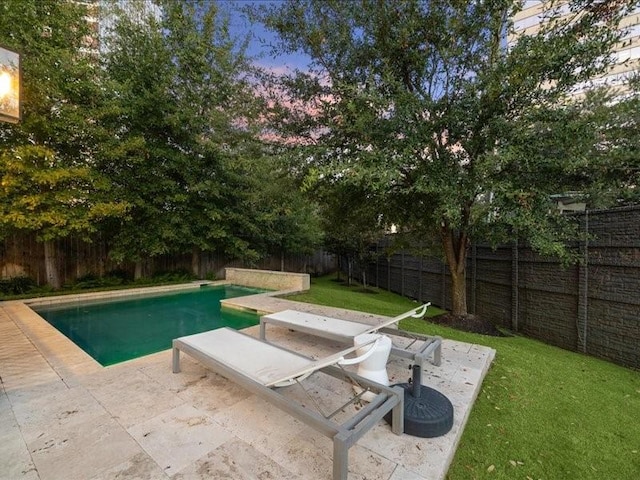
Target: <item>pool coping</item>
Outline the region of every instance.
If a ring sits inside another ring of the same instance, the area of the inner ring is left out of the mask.
[[[118,298],[139,296],[148,294],[175,291],[179,291],[199,288],[206,285],[216,286],[231,283],[225,280],[215,281],[209,281],[203,280],[182,284],[142,287],[137,287],[128,289],[108,290],[103,291],[41,297],[18,300],[30,306],[48,306],[69,303],[80,302],[86,300],[114,299]]]
[[[43,297],[36,297],[27,299],[0,301],[0,306],[4,306],[10,317],[23,333],[41,353],[53,352],[53,343],[65,352],[60,361],[55,354],[52,359],[47,359],[54,370],[64,378],[74,371],[79,364],[83,370],[105,369],[144,358],[159,352],[152,353],[147,355],[111,365],[105,366],[101,364],[56,328],[39,315],[33,307],[44,307],[78,303],[78,302],[122,299],[139,297],[163,293],[178,292],[198,289],[204,286],[232,285],[228,280],[209,281],[204,280],[180,284],[136,288]],[[246,296],[272,296],[290,292],[265,292]],[[260,314],[251,308],[238,307],[232,307]]]

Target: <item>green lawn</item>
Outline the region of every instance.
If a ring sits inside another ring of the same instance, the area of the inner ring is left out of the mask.
[[[462,332],[421,320],[411,319],[400,323],[404,329],[493,347],[497,353],[472,412],[447,478],[452,480],[465,479],[588,479],[635,480],[640,478],[640,373],[598,359],[567,351],[519,336],[500,338]],[[358,287],[347,287],[326,277],[312,280],[311,291],[288,299],[394,316],[418,304],[389,292],[362,293]],[[432,315],[437,313],[437,309],[430,309]]]

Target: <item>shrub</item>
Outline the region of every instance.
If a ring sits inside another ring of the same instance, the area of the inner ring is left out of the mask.
[[[180,282],[181,281],[189,281],[194,279],[193,275],[189,271],[182,269],[178,270],[172,271],[160,271],[153,274],[152,281],[155,283]]]
[[[74,289],[87,289],[100,287],[102,284],[101,278],[96,275],[92,273],[88,273],[77,278],[70,286]]]
[[[29,277],[25,276],[14,277],[0,280],[0,292],[5,295],[20,295],[28,292],[36,288],[37,286],[35,281]]]
[[[92,272],[79,277],[73,282],[66,286],[72,290],[79,289],[89,289],[110,287],[123,285],[132,282],[129,273],[123,270],[115,270],[107,272],[102,278]]]
[[[215,272],[209,272],[205,275],[205,279],[210,281],[214,281],[217,280],[217,277]]]
[[[133,281],[133,274],[127,270],[121,269],[114,269],[106,272],[105,277],[113,279],[119,279],[120,284],[125,284]]]

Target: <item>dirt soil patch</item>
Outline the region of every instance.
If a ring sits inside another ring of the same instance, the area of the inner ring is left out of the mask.
[[[467,314],[469,315],[460,315],[445,314],[428,318],[428,321],[439,324],[451,327],[459,330],[493,336],[506,336],[496,326],[489,321],[477,315]]]

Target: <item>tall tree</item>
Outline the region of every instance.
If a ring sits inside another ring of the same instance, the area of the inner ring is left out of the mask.
[[[620,101],[620,91],[591,91],[585,98],[583,113],[580,117],[581,121],[593,125],[599,125],[595,140],[588,145],[590,149],[589,158],[601,164],[599,181],[590,184],[587,198],[593,199],[592,207],[603,208],[620,205],[640,204],[640,132],[640,75],[636,74],[630,81],[624,94],[624,100]]]
[[[110,197],[109,184],[94,170],[96,147],[96,113],[100,105],[101,91],[97,73],[97,64],[91,50],[92,33],[87,20],[87,6],[79,3],[42,0],[2,1],[0,5],[0,43],[21,52],[23,92],[23,121],[15,125],[0,125],[0,232],[24,231],[33,232],[44,245],[47,281],[55,288],[60,287],[60,277],[57,270],[56,241],[73,233],[89,239],[103,218],[123,215],[127,205]]]
[[[239,214],[248,185],[239,169],[245,163],[239,158],[246,154],[251,138],[250,120],[254,114],[255,96],[247,80],[248,66],[243,45],[229,34],[228,18],[214,2],[184,2],[160,1],[158,10],[147,10],[141,1],[139,14],[133,15],[134,3],[127,4],[128,11],[120,11],[115,1],[111,33],[108,37],[104,67],[112,82],[113,99],[116,106],[104,119],[117,134],[105,145],[103,169],[133,206],[130,213],[131,221],[120,226],[114,238],[114,256],[136,260],[141,274],[143,261],[159,254],[193,252],[195,271],[199,263],[198,254],[205,250],[217,250],[239,256],[254,254],[241,233],[247,218]]]
[[[280,270],[285,270],[285,258],[286,254],[297,255],[310,255],[321,246],[323,236],[318,205],[303,190],[295,174],[287,169],[287,165],[272,154],[263,156],[258,162],[253,162],[253,173],[259,180],[260,185],[256,185],[254,196],[256,219],[258,227],[254,233],[253,241],[261,253],[280,256]]]
[[[366,272],[371,261],[375,260],[376,252],[372,252],[371,247],[390,230],[391,225],[386,223],[386,219],[382,212],[386,210],[383,205],[378,203],[380,197],[372,196],[355,185],[325,177],[322,181],[313,181],[314,187],[312,194],[319,199],[323,229],[325,233],[325,247],[331,252],[338,256],[339,262],[344,258],[347,262],[347,279],[350,285],[352,280],[354,263],[359,267],[362,280],[363,288],[367,289],[367,279]]]
[[[402,227],[438,236],[451,275],[453,314],[466,315],[466,255],[472,238],[497,242],[521,236],[541,253],[567,256],[565,241],[576,233],[569,220],[553,209],[552,194],[578,190],[587,193],[602,177],[606,163],[590,156],[597,147],[609,153],[612,145],[598,141],[598,124],[583,120],[583,98],[568,99],[573,87],[607,70],[610,50],[619,37],[617,23],[624,10],[637,4],[632,1],[571,0],[565,8],[561,2],[545,2],[545,21],[537,34],[520,37],[507,48],[505,35],[511,30],[510,19],[524,4],[518,0],[453,1],[449,0],[368,1],[359,2],[295,0],[258,7],[255,15],[281,36],[275,52],[301,51],[312,57],[312,70],[282,77],[281,87],[292,99],[310,106],[305,116],[299,109],[279,124],[285,134],[309,136],[309,143],[301,149],[300,158],[316,178],[331,174],[382,200],[387,216]]]

